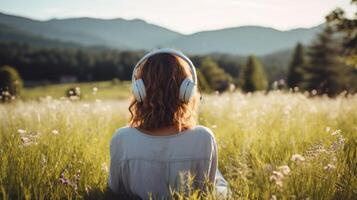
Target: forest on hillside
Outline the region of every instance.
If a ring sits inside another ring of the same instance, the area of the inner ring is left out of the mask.
[[[20,75],[25,81],[39,83],[57,83],[61,81],[61,78],[68,76],[74,76],[76,80],[81,82],[94,81],[111,80],[116,78],[122,80],[130,80],[133,66],[145,52],[143,51],[122,51],[110,49],[100,49],[93,47],[89,48],[77,47],[70,48],[56,47],[44,47],[33,45],[27,43],[9,42],[0,42],[0,65],[8,65],[12,66],[18,70]],[[232,83],[237,82],[240,72],[247,58],[246,57],[219,53],[206,55],[194,55],[190,56],[197,68],[200,69],[204,59],[209,59],[226,74],[232,77]],[[285,51],[274,55],[269,55],[262,58],[270,82],[284,77],[287,71],[284,59]]]

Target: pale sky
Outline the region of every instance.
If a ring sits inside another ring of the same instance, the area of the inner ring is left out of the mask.
[[[301,27],[309,27],[317,25],[324,22],[324,16],[338,6],[347,9],[351,14],[354,8],[349,4],[350,0],[175,0],[177,1],[169,0],[0,0],[0,12],[34,18],[34,19],[45,20],[53,18],[84,17],[92,17],[109,19],[112,18],[119,18],[132,19],[137,18],[142,19],[150,23],[162,26],[179,32],[188,34],[194,32],[246,25],[256,25],[272,27],[281,30],[286,30]]]

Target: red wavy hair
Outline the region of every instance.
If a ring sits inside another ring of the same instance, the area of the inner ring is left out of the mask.
[[[146,96],[143,102],[137,102],[133,96],[129,108],[131,115],[129,119],[129,125],[133,127],[145,130],[151,130],[168,127],[174,127],[180,131],[182,131],[190,128],[196,124],[196,120],[198,96],[198,91],[196,91],[196,95],[187,103],[183,102],[179,99],[179,91],[182,81],[186,78],[192,78],[189,66],[184,60],[179,57],[166,53],[160,53],[150,57],[138,67],[136,77],[143,79],[146,90]]]

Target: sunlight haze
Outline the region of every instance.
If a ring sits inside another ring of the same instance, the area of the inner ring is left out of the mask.
[[[324,22],[325,15],[338,6],[349,10],[349,0],[303,0],[297,1],[275,0],[223,0],[219,1],[209,0],[197,0],[193,1],[185,0],[178,1],[166,0],[153,0],[149,1],[139,0],[93,0],[89,1],[81,0],[74,1],[66,0],[57,1],[51,0],[34,0],[30,1],[20,0],[0,0],[0,11],[5,13],[18,15],[43,20],[47,20],[53,18],[84,17],[106,18],[104,19],[118,18],[133,19],[137,18],[186,34],[200,31],[247,25],[255,25],[271,27],[277,29],[284,30],[302,27],[309,27],[317,25]]]

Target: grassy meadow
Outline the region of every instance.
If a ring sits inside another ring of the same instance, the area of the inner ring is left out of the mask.
[[[234,93],[205,95],[200,108],[199,123],[211,128],[215,134],[219,150],[219,168],[229,183],[232,192],[231,199],[357,199],[357,95],[331,99],[324,97],[315,97],[309,98],[302,94],[294,94],[278,92],[272,92],[267,95],[260,93],[244,95],[240,93]],[[108,82],[99,87],[95,97],[92,92],[93,85],[83,87],[90,95],[79,101],[73,101],[63,98],[63,90],[55,86],[46,89],[36,88],[24,91],[25,101],[19,101],[9,104],[0,104],[0,199],[103,199],[106,195],[109,158],[109,143],[113,133],[117,128],[125,125],[128,115],[128,86],[111,86],[105,89]],[[39,98],[37,97],[50,95],[55,98]]]
[[[131,83],[127,81],[122,81],[115,80],[111,81],[92,82],[82,83],[70,83],[47,85],[43,86],[39,86],[31,88],[26,88],[21,94],[21,99],[26,101],[29,100],[37,100],[41,98],[45,98],[48,96],[52,98],[56,98],[57,99],[62,97],[66,97],[66,90],[70,88],[74,88],[79,87],[81,94],[81,98],[85,100],[110,99],[126,99],[130,94],[130,89]]]

